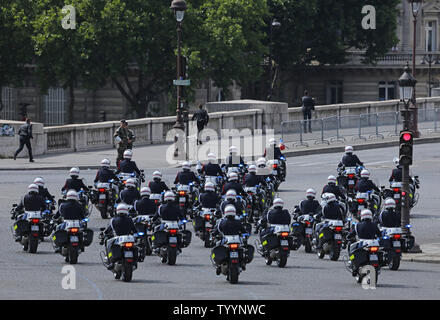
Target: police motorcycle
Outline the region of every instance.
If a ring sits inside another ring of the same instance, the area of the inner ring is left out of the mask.
[[[13,207],[11,211],[11,218],[16,220],[11,229],[15,242],[20,242],[23,246],[24,251],[29,251],[29,253],[36,253],[38,248],[39,243],[44,237],[44,219],[43,212],[39,211],[25,211],[20,214],[16,211],[17,204],[13,204]]]
[[[198,202],[199,196],[199,190],[197,186],[191,181],[188,185],[182,184],[178,184],[172,188],[173,192],[177,195],[176,197],[180,208],[185,215],[189,215],[192,219],[193,215],[193,208],[194,204]]]
[[[267,207],[267,196],[265,191],[260,184],[253,187],[243,187],[244,191],[248,194],[247,209],[249,216],[249,221],[254,222],[258,221]]]
[[[223,235],[220,243],[221,244],[212,249],[210,257],[212,264],[215,269],[219,268],[218,275],[221,273],[227,277],[226,280],[233,284],[237,284],[238,282],[240,273],[246,269],[245,265],[249,263],[253,260],[254,249],[253,246],[247,244],[247,240],[250,234],[243,234],[242,236],[238,235]]]
[[[267,164],[268,168],[271,168],[272,172],[271,178],[270,180],[272,184],[272,188],[273,192],[278,191],[278,189],[282,181],[281,168],[280,169],[281,163],[281,161],[277,159],[273,159],[275,160],[268,160]]]
[[[52,240],[53,248],[64,257],[66,262],[73,264],[77,263],[79,254],[84,251],[86,247],[90,246],[93,240],[93,231],[87,228],[87,223],[90,218],[85,218],[82,220],[63,220],[63,221],[52,235]]]
[[[145,176],[143,168],[141,171],[140,169],[141,174],[139,175],[136,174],[136,172],[128,173],[123,173],[121,172],[117,174],[119,181],[121,181],[121,187],[119,191],[122,191],[128,179],[133,179],[135,180],[136,188],[140,191],[141,183],[145,181]]]
[[[46,201],[45,199],[46,207],[47,209],[42,213],[43,231],[43,236],[45,237],[49,237],[54,230],[54,226],[53,219],[55,208],[56,201],[52,201],[48,199]],[[40,239],[43,240],[43,239],[44,238]]]
[[[338,175],[337,179],[338,185],[343,187],[346,191],[348,197],[354,199],[356,193],[355,188],[357,182],[360,178],[360,173],[364,168],[363,166],[351,167],[347,167],[343,166],[343,167],[338,168]]]
[[[207,248],[212,247],[212,240],[211,231],[215,228],[218,216],[218,208],[204,208],[200,206],[194,208],[194,216],[192,220],[193,225],[196,236],[200,238],[204,243],[204,247]]]
[[[304,244],[305,252],[308,253],[312,253],[313,232],[315,223],[315,219],[313,214],[303,214],[294,221],[291,226],[291,232],[294,237],[294,242],[298,243],[298,247]],[[298,214],[300,211],[299,206],[295,206],[294,213]]]
[[[139,261],[142,263],[146,256],[150,256],[153,250],[152,246],[152,242],[151,238],[153,234],[153,230],[154,224],[152,215],[139,215],[135,217],[134,216],[133,221],[135,226],[138,233],[139,238],[138,238],[136,243],[138,247],[139,251]]]
[[[91,215],[93,207],[91,206],[90,205],[91,194],[85,190],[82,189],[77,192],[78,194],[79,199],[78,201],[82,204],[84,208],[84,212],[85,212],[87,217]],[[68,190],[64,190],[63,192],[62,190],[62,199],[64,200],[66,199]]]
[[[354,204],[351,209],[352,216],[357,220],[360,221],[360,213],[365,209],[369,209],[374,213],[372,214],[377,214],[380,209],[382,203],[381,198],[377,193],[370,190],[371,191],[365,192],[357,192]]]
[[[229,174],[233,172],[237,173],[239,182],[240,181],[243,181],[244,176],[247,172],[247,166],[244,164],[241,163],[237,165],[239,166],[226,166],[222,167],[222,171],[224,172],[224,176],[229,176]]]
[[[114,275],[115,279],[121,279],[125,282],[130,282],[132,279],[133,271],[137,269],[137,265],[139,261],[138,252],[136,242],[139,237],[139,234],[117,236],[109,239],[104,242],[102,232],[100,236],[101,240],[100,244],[104,246],[105,250],[100,252],[100,256],[103,264],[108,270],[111,262],[114,266],[110,270]],[[112,240],[113,242],[108,251],[107,249],[107,243]],[[105,230],[105,228],[100,228],[101,232]]]
[[[265,259],[267,265],[271,265],[273,261],[276,261],[278,267],[282,268],[286,266],[288,257],[289,257],[291,248],[293,250],[298,249],[298,246],[294,246],[294,241],[293,237],[291,233],[291,225],[268,224],[267,228],[271,231],[260,238],[262,239],[256,239],[255,243],[257,250]]]
[[[154,201],[157,207],[158,207],[163,203],[163,199],[164,195],[165,192],[163,192],[159,194],[157,193],[153,193],[150,195],[150,199]]]
[[[401,209],[402,201],[402,182],[392,181],[390,183],[390,188],[386,190],[385,186],[381,186],[382,194],[382,198],[385,199],[389,197],[395,199],[397,211]],[[418,202],[419,198],[419,194],[417,191],[420,187],[420,182],[418,176],[413,176],[415,177],[410,177],[410,195],[409,193],[410,201],[410,209],[414,208]]]
[[[187,220],[177,221],[171,221],[163,220],[160,225],[155,227],[155,231],[151,237],[153,248],[153,253],[161,258],[161,262],[170,265],[175,265],[178,253],[179,255],[184,248],[190,245],[192,233],[188,230],[185,230],[185,225],[188,221]]]
[[[406,244],[405,239],[405,235],[402,228],[390,228],[380,227],[383,236],[379,240],[380,246],[384,253],[384,261],[383,265],[388,266],[390,270],[398,270],[400,264],[402,251]]]
[[[115,211],[115,205],[119,197],[117,190],[120,189],[120,184],[112,179],[105,183],[99,182],[95,183],[95,188],[89,187],[91,190],[91,198],[95,206],[101,214],[102,219],[108,219],[110,215],[110,217],[114,217]],[[116,190],[115,188],[114,184],[116,186]]]

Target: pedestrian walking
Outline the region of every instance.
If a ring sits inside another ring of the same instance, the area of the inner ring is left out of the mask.
[[[18,133],[19,135],[20,146],[14,155],[14,160],[16,160],[17,155],[22,151],[25,145],[26,145],[27,149],[28,149],[29,159],[30,162],[34,162],[33,156],[32,153],[32,149],[30,140],[33,139],[32,130],[32,126],[30,118],[26,118],[26,123],[21,126]]]
[[[128,124],[126,120],[121,120],[120,122],[120,126],[115,132],[113,136],[114,137],[116,142],[117,142],[117,154],[116,165],[118,168],[120,160],[123,160],[123,155],[125,150],[130,149],[130,151],[133,147],[133,143],[135,140],[135,136],[133,131],[129,129],[128,128]]]
[[[198,131],[197,138],[197,144],[202,144],[201,140],[200,142],[199,139],[199,133],[204,129],[205,125],[207,125],[209,121],[209,116],[206,110],[204,109],[202,104],[199,105],[199,110],[197,110],[194,114],[192,118],[192,121],[196,120],[197,122],[197,127]]]
[[[307,126],[308,128],[309,133],[312,133],[311,124],[312,115],[312,111],[315,110],[315,102],[313,98],[309,96],[308,91],[306,90],[304,91],[304,95],[302,98],[302,109],[304,120],[304,133],[307,133]]]

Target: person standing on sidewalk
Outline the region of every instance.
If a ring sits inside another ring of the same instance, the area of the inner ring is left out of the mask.
[[[133,131],[128,129],[128,123],[124,120],[120,120],[121,124],[119,128],[115,131],[114,135],[113,135],[118,145],[117,150],[118,153],[116,161],[116,165],[118,168],[120,160],[123,160],[123,155],[126,149],[132,149],[133,145],[132,143],[135,141],[135,137]]]
[[[197,144],[202,144],[202,142],[198,140],[200,132],[204,129],[205,125],[207,125],[209,121],[209,117],[207,111],[203,109],[203,105],[201,103],[199,106],[199,110],[197,110],[194,114],[192,118],[192,121],[197,120],[197,127],[198,131],[197,138]]]
[[[28,150],[29,158],[29,162],[34,162],[32,153],[32,149],[30,139],[33,139],[32,130],[32,126],[30,118],[26,118],[26,123],[21,126],[18,133],[19,135],[20,146],[14,155],[14,160],[16,160],[17,155],[21,152],[24,146],[25,144]]]
[[[315,110],[315,102],[313,98],[308,95],[308,91],[306,90],[304,91],[304,95],[302,98],[302,109],[304,120],[305,120],[304,125],[304,133],[307,133],[307,122],[308,124],[308,129],[309,133],[312,133],[311,124],[312,115],[312,111]]]

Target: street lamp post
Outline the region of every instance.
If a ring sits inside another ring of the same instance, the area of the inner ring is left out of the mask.
[[[422,5],[423,0],[407,0],[410,1],[413,18],[413,44],[412,75],[415,76],[416,72],[416,44],[417,22],[417,17]],[[411,129],[414,133],[415,137],[419,137],[420,133],[418,130],[418,115],[416,101],[416,92],[415,87],[413,91],[412,103],[413,105],[411,109],[412,113]]]
[[[438,58],[436,55],[434,59],[434,55],[430,53],[430,54],[424,56],[421,62],[422,65],[426,65],[424,64],[428,63],[428,94],[430,98],[432,95],[432,90],[431,83],[432,85],[431,76],[431,68],[432,64],[439,64]]]
[[[270,67],[269,74],[269,79],[270,77],[269,86],[269,93],[267,99],[269,101],[271,101],[273,92],[273,78],[272,51],[272,42],[273,28],[276,27],[280,27],[282,23],[278,22],[275,18],[271,20],[270,27],[270,32],[269,51],[269,69]]]
[[[182,22],[184,17],[184,13],[187,7],[185,0],[173,0],[171,4],[170,8],[174,11],[177,23],[177,80],[182,80],[181,55]],[[182,100],[181,93],[181,85],[177,84],[177,103],[176,118],[176,122],[173,127],[175,129],[179,129],[183,131],[185,129],[183,115],[184,108],[181,101]],[[178,157],[179,150],[176,135],[175,140],[175,146],[174,157]]]
[[[417,81],[410,72],[409,63],[407,62],[404,72],[398,81],[400,89],[400,100],[404,105],[404,110],[401,110],[403,121],[403,131],[402,133],[410,131],[410,112],[409,107],[412,100]],[[409,199],[410,191],[409,180],[410,166],[406,161],[402,161],[402,157],[400,157],[399,162],[402,167],[402,192],[401,215],[401,226],[404,232],[409,236],[410,232],[409,226],[410,222],[410,208]],[[412,162],[412,154],[411,157],[410,155]]]

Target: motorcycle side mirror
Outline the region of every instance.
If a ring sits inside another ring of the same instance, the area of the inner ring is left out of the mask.
[[[89,189],[92,189],[94,187],[92,186],[88,186]]]
[[[19,206],[16,204],[11,205],[14,207],[15,207]]]
[[[420,177],[418,176],[414,176],[414,178],[418,179]]]
[[[106,229],[103,227],[102,227],[98,230],[103,231]]]

